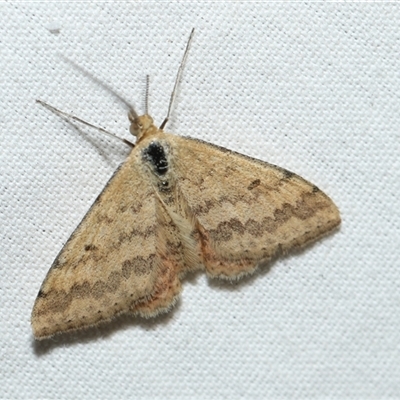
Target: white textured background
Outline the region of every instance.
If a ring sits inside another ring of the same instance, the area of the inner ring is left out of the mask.
[[[0,398],[96,399],[145,398],[221,398],[400,397],[400,211],[400,6],[396,4],[245,4],[233,3],[195,5],[142,3],[128,4],[2,4],[0,8],[1,187],[0,198],[1,231],[0,306]],[[269,272],[264,271],[238,285],[220,285],[199,274],[185,280],[182,300],[171,314],[151,321],[125,317],[96,329],[35,344],[30,327],[30,315],[34,299],[51,263],[129,149],[86,128],[81,134],[34,102],[38,98],[128,138],[128,122],[123,108],[107,93],[63,61],[60,55],[70,58],[131,100],[141,112],[145,74],[151,73],[150,112],[159,124],[165,116],[171,88],[191,27],[196,30],[169,131],[206,140],[282,166],[315,183],[336,201],[344,218],[341,230],[303,252],[276,261]]]

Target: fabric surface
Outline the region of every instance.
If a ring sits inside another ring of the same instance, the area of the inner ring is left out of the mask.
[[[1,222],[0,315],[0,398],[32,399],[211,398],[377,398],[400,397],[400,270],[399,266],[400,110],[399,4],[382,4],[150,3],[110,3],[36,4],[2,3],[0,17],[1,131],[0,204]],[[30,315],[37,292],[54,258],[130,149],[121,142],[87,128],[76,129],[35,102],[37,98],[129,139],[128,120],[120,102],[65,60],[65,56],[128,99],[142,112],[146,73],[150,75],[150,112],[158,125],[165,117],[175,76],[192,26],[196,30],[167,131],[199,138],[287,168],[322,188],[339,206],[343,220],[341,230],[312,246],[271,263],[271,267],[235,284],[210,281],[201,273],[185,278],[181,300],[171,313],[152,320],[124,317],[96,329],[35,343],[30,326]]]

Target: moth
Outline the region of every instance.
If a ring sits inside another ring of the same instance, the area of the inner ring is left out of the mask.
[[[233,280],[254,272],[258,267],[280,254],[315,241],[341,224],[339,212],[333,201],[316,186],[288,170],[203,141],[165,132],[163,128],[168,117],[176,88],[193,33],[192,31],[175,83],[167,118],[158,129],[149,114],[138,115],[132,107],[129,111],[130,131],[136,138],[135,144],[126,160],[117,170],[54,261],[40,289],[33,308],[31,322],[35,338],[41,340],[55,334],[93,326],[123,313],[131,313],[148,318],[169,310],[173,306],[181,292],[182,279],[188,271],[203,270],[209,277]]]

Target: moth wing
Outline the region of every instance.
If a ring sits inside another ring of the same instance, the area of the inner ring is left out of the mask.
[[[258,264],[269,260],[280,252],[285,252],[293,248],[303,246],[318,239],[340,224],[340,216],[337,208],[330,198],[314,185],[299,176],[284,169],[202,141],[189,138],[174,136],[174,157],[178,188],[196,225],[195,230],[207,272],[210,276],[232,279],[254,271]]]
[[[87,327],[109,319],[120,313],[129,312],[150,316],[170,307],[178,295],[181,287],[176,271],[180,263],[179,254],[170,254],[170,245],[178,241],[173,224],[150,183],[144,178],[138,162],[139,152],[135,147],[126,161],[116,172],[59,254],[48,273],[41,287],[33,308],[31,321],[35,337],[40,340],[56,333]]]

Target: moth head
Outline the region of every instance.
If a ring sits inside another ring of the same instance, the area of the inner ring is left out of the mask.
[[[146,114],[141,116],[136,115],[129,111],[128,116],[131,123],[130,128],[130,133],[136,137],[137,137],[137,141],[150,134],[154,133],[158,130],[154,125],[153,120],[150,116]]]

